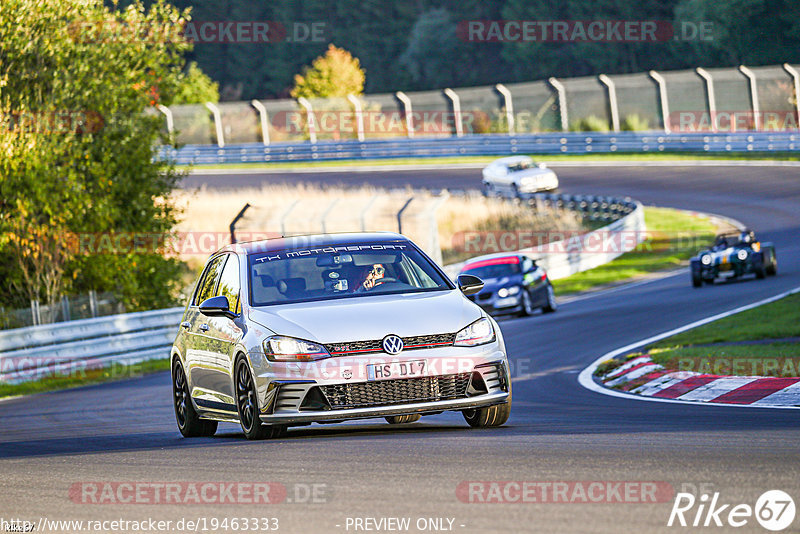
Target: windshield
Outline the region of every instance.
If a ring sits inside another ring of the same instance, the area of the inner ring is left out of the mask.
[[[249,256],[249,272],[252,306],[259,306],[321,300],[359,297],[380,294],[394,294],[446,290],[454,288],[447,279],[410,243],[372,243],[374,244],[340,245],[327,247],[289,250],[253,254]]]
[[[462,274],[468,274],[476,276],[483,280],[500,278],[514,275],[520,273],[520,266],[518,258],[514,257],[510,258],[504,258],[493,260],[489,260],[478,262],[467,266],[462,270]]]
[[[533,161],[524,161],[511,164],[507,166],[511,172],[517,172],[523,170],[528,169],[533,167]]]

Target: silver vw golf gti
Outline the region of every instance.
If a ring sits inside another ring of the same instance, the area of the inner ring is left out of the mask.
[[[249,440],[280,436],[291,426],[380,417],[395,425],[446,411],[460,411],[471,427],[490,427],[505,424],[510,414],[511,388],[505,345],[496,322],[465,296],[480,291],[484,283],[477,277],[461,274],[455,286],[440,268],[407,238],[392,232],[303,236],[230,245],[215,253],[208,261],[194,289],[171,352],[172,383],[175,413],[179,429],[185,437],[214,435],[219,421],[238,422]]]

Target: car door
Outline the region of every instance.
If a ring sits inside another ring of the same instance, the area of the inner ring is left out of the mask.
[[[203,378],[205,388],[208,394],[214,396],[213,402],[218,404],[210,405],[209,408],[236,412],[232,382],[234,350],[237,343],[243,335],[241,317],[233,318],[221,317],[206,317],[206,323],[209,327],[204,335],[210,339],[213,347],[213,364],[209,364]],[[225,296],[229,303],[229,309],[238,315],[241,315],[240,291],[240,266],[237,254],[228,253],[215,292],[215,296]]]
[[[209,377],[217,358],[216,353],[218,349],[214,338],[208,335],[210,328],[208,322],[210,318],[200,313],[199,306],[205,300],[214,296],[228,255],[218,255],[209,261],[201,277],[192,299],[185,321],[182,326],[187,329],[186,360],[186,372],[189,379],[191,396],[199,406],[205,407],[205,401],[215,401],[214,397],[208,389],[208,384],[212,381]]]

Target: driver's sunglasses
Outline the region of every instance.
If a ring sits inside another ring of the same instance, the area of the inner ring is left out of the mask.
[[[371,275],[372,274],[379,276],[384,274],[385,270],[383,266],[377,265],[372,267]]]

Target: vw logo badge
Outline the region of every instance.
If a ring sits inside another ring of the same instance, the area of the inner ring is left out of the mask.
[[[385,352],[391,355],[395,355],[400,353],[403,350],[404,346],[403,340],[398,336],[393,334],[385,337],[382,342],[382,345]]]

